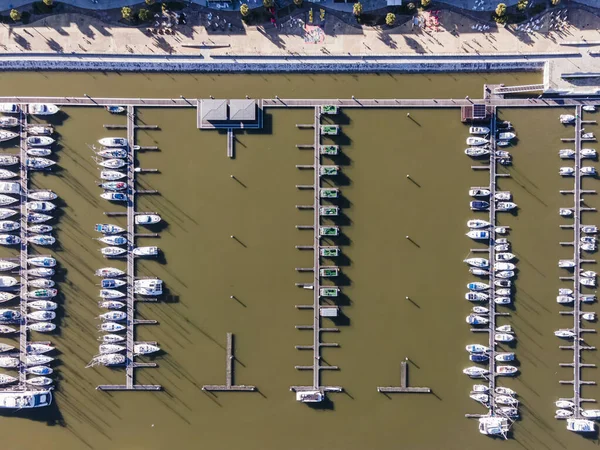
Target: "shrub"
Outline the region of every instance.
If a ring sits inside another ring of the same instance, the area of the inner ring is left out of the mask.
[[[21,18],[21,14],[18,10],[14,9],[13,8],[10,12],[10,18],[15,22],[20,20]]]
[[[361,3],[360,2],[356,2],[353,6],[353,12],[354,16],[358,17],[358,16],[362,15],[363,9],[363,7]]]
[[[247,17],[250,11],[250,10],[247,4],[244,3],[240,5],[240,12],[243,17]]]
[[[526,9],[528,5],[528,0],[519,0],[517,4],[517,9],[518,11],[522,11]]]
[[[266,8],[272,8],[274,5],[274,0],[263,0],[263,6]]]
[[[421,0],[421,5],[423,8],[427,8],[431,3],[431,0]]]
[[[506,4],[502,3],[499,3],[496,8],[495,11],[495,15],[498,17],[503,17],[506,13]]]
[[[386,16],[385,21],[388,26],[393,26],[396,20],[396,18],[395,14],[391,13],[388,13]]]
[[[53,0],[43,0],[43,2],[45,5],[49,7],[53,5]]]
[[[132,17],[132,10],[130,7],[126,6],[121,8],[123,9],[121,10],[123,19],[128,20],[130,20]]]
[[[142,9],[139,10],[138,15],[139,20],[143,22],[147,22],[147,21],[151,20],[152,16],[151,12],[147,9],[142,8]]]

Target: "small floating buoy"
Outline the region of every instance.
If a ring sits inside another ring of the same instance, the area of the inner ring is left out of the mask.
[[[410,113],[407,113],[407,117],[410,117]]]

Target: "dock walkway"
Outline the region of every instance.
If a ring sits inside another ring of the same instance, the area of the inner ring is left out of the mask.
[[[20,103],[20,182],[21,186],[20,205],[20,263],[21,271],[20,304],[20,312],[21,316],[19,330],[19,357],[20,361],[19,376],[19,385],[25,385],[26,379],[25,364],[27,353],[26,349],[28,340],[28,321],[27,317],[28,281],[28,260],[29,254],[27,208],[28,195],[29,173],[28,167],[26,163],[27,159],[27,130],[28,126],[27,105]]]

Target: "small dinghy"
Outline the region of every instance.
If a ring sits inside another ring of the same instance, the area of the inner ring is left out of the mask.
[[[56,259],[55,259],[51,257],[45,257],[39,256],[41,257],[36,257],[30,258],[27,260],[28,264],[38,267],[55,267],[56,265]]]
[[[120,137],[107,137],[98,140],[98,143],[103,146],[108,147],[124,147],[128,146],[128,144],[127,139]]]
[[[26,140],[27,145],[28,145],[32,147],[45,147],[53,144],[56,141],[52,138],[47,136],[29,136]]]
[[[50,332],[56,329],[56,325],[52,323],[48,322],[38,322],[36,323],[28,324],[26,329],[38,332]]]
[[[0,234],[0,244],[5,245],[17,245],[21,243],[21,240],[19,236],[4,234]]]
[[[594,234],[598,233],[598,227],[594,225],[584,225],[581,227],[581,231],[584,233],[590,234]]]
[[[477,240],[489,240],[490,236],[490,235],[489,231],[485,230],[472,230],[468,232],[465,235],[472,239]]]
[[[559,295],[556,297],[557,303],[562,304],[569,304],[573,302],[574,302],[574,298],[570,295]]]
[[[573,167],[561,167],[559,170],[559,175],[564,176],[571,176],[574,174],[575,170]]]
[[[115,225],[109,224],[96,224],[95,229],[95,230],[104,234],[116,234],[124,232],[126,230],[123,228]]]
[[[560,208],[559,211],[559,215],[565,217],[571,217],[573,214],[573,210],[569,208]]]
[[[37,289],[29,292],[28,295],[29,298],[40,299],[47,299],[55,297],[57,295],[58,291],[59,290],[51,288],[49,289]]]
[[[517,204],[513,202],[503,201],[497,203],[496,208],[499,211],[508,211],[517,208]]]
[[[127,318],[127,314],[125,312],[119,311],[109,311],[98,316],[98,318],[104,321],[111,321],[111,322],[124,320]]]
[[[0,127],[4,128],[8,128],[15,127],[19,125],[19,121],[16,117],[12,117],[2,116],[4,117],[0,117]]]
[[[27,355],[25,361],[25,365],[27,366],[31,366],[44,365],[49,363],[54,360],[54,358],[46,355]]]
[[[26,350],[27,354],[36,355],[47,353],[55,349],[56,348],[50,345],[37,343],[31,343],[26,346]]]
[[[124,254],[127,251],[123,248],[119,247],[105,247],[101,249],[100,248],[101,253],[106,257],[116,257]]]
[[[44,311],[49,311],[56,310],[57,308],[57,303],[52,301],[46,300],[37,300],[35,301],[29,302],[28,301],[27,306],[33,309]]]
[[[107,268],[102,268],[97,270],[94,275],[105,278],[110,278],[119,277],[125,275],[125,272],[119,269],[110,267],[105,267]]]
[[[112,114],[121,114],[125,112],[126,110],[126,108],[122,106],[110,105],[105,107],[107,111],[111,113]]]
[[[466,351],[470,353],[486,353],[490,351],[490,348],[486,346],[479,344],[470,344],[466,346]]]
[[[466,140],[466,144],[469,146],[479,146],[484,145],[489,143],[489,140],[484,138],[478,137],[468,137]]]
[[[502,296],[504,297],[495,297],[494,299],[494,303],[498,305],[507,305],[511,303],[512,302],[510,297],[506,296]]]
[[[60,110],[59,107],[53,104],[43,103],[33,103],[28,106],[28,111],[30,114],[43,116],[46,115],[51,115],[55,114]]]
[[[482,258],[468,258],[463,261],[471,266],[482,268],[488,268],[490,264],[488,259]]]
[[[465,148],[465,153],[467,156],[474,157],[479,157],[486,156],[490,154],[490,150],[486,148],[480,147],[470,147],[466,149]]]
[[[110,299],[116,299],[125,297],[125,295],[123,292],[112,289],[101,289],[100,292],[99,296],[103,298]]]
[[[28,213],[27,216],[27,221],[30,223],[35,223],[33,224],[42,223],[52,219],[51,215],[36,213]]]
[[[513,375],[517,373],[518,372],[518,368],[514,366],[502,365],[500,365],[496,367],[496,374],[499,375]]]
[[[555,417],[559,419],[562,419],[572,417],[574,413],[572,411],[561,409],[555,411]]]
[[[11,155],[0,155],[0,166],[9,166],[17,164],[19,162],[19,158],[17,156]]]
[[[563,400],[559,400],[555,402],[555,406],[559,408],[575,408],[576,404],[571,401]]]
[[[515,358],[515,354],[510,352],[505,352],[507,353],[497,353],[495,356],[495,360],[499,362],[506,362],[513,361]]]
[[[26,379],[25,383],[34,386],[46,386],[51,385],[54,381],[50,378],[46,377],[32,377],[34,378]]]
[[[490,205],[489,202],[479,200],[475,200],[470,202],[470,209],[474,211],[484,211],[488,210]]]
[[[31,156],[40,157],[48,156],[51,155],[52,151],[51,149],[45,148],[31,148],[27,150],[27,154]]]
[[[27,274],[30,276],[35,277],[49,277],[54,275],[55,274],[55,270],[51,268],[41,267],[37,267],[32,269],[27,270]]]
[[[469,191],[469,195],[473,197],[487,197],[489,196],[491,192],[489,189],[485,188],[476,187],[472,187]]]
[[[133,254],[136,256],[140,257],[153,256],[157,256],[158,254],[158,247],[154,246],[145,246],[143,247],[137,247],[133,249]]]
[[[27,314],[27,318],[31,320],[40,321],[48,321],[52,320],[56,318],[56,314],[54,311],[50,311],[38,310],[40,311],[35,311],[31,313]]]
[[[50,225],[33,225],[28,227],[28,230],[33,233],[36,233],[43,234],[51,232],[54,228]]]
[[[0,221],[0,231],[3,232],[13,231],[16,230],[20,228],[20,223],[15,221],[11,221],[5,220],[4,221]]]
[[[125,336],[122,336],[114,334],[108,334],[102,336],[98,338],[99,341],[105,343],[112,343],[121,342],[125,340]]]
[[[98,162],[99,165],[108,169],[116,169],[124,167],[127,164],[125,160],[121,159],[115,159],[117,158],[113,159],[109,159]]]
[[[513,254],[508,252],[503,252],[505,253],[496,253],[495,256],[495,261],[509,261],[516,258],[516,255]]]
[[[122,302],[114,300],[107,300],[109,301],[104,301],[98,302],[98,306],[105,309],[120,309],[125,308],[126,304]]]
[[[574,123],[576,119],[574,115],[568,114],[563,114],[559,116],[560,123],[565,124],[570,124]]]
[[[472,229],[476,229],[485,228],[491,226],[491,223],[487,221],[478,219],[474,219],[467,221],[467,227]],[[136,216],[136,220],[138,216]]]
[[[124,355],[120,354],[116,354],[104,354],[96,356],[92,360],[86,367],[93,367],[98,365],[111,366],[124,364],[126,359]]]
[[[481,282],[472,282],[467,284],[467,287],[469,290],[478,291],[488,290],[490,288],[489,284],[488,284]]]
[[[120,287],[125,285],[126,284],[125,280],[108,278],[109,279],[105,279],[101,280],[101,284],[99,285],[103,288],[107,288],[108,289]]]
[[[97,155],[103,158],[114,159],[118,159],[127,158],[128,154],[126,149],[121,148],[105,148],[101,150],[96,152]]]
[[[27,202],[26,205],[28,210],[36,212],[48,212],[53,210],[57,207],[54,204],[48,201],[35,201],[31,202]]]
[[[101,197],[107,200],[112,201],[121,201],[125,202],[128,200],[127,195],[123,193],[113,192],[105,192],[101,194]]]
[[[15,172],[5,169],[0,169],[0,179],[3,180],[17,177],[19,174]]]
[[[466,317],[466,320],[467,324],[474,325],[484,325],[489,323],[489,319],[485,317],[479,316],[474,314],[470,314],[470,315]]]
[[[0,385],[4,385],[13,383],[17,381],[18,379],[15,377],[4,374],[0,374]]]
[[[481,302],[486,301],[489,299],[489,295],[481,292],[470,292],[465,294],[465,299],[472,302]]]
[[[575,156],[575,151],[571,149],[563,149],[559,150],[559,157],[562,159],[573,159]]]
[[[112,181],[121,179],[126,177],[126,174],[124,173],[113,170],[102,170],[100,173],[100,178],[104,180],[107,180]]]
[[[100,187],[106,190],[115,191],[119,191],[123,190],[127,188],[127,183],[119,181],[108,181],[103,183],[102,184],[101,182]]]
[[[41,376],[42,375],[49,375],[53,373],[53,369],[47,366],[41,365],[39,366],[27,367],[25,370],[26,373],[29,374]]]
[[[97,240],[105,244],[112,246],[116,246],[123,245],[127,244],[128,241],[126,237],[118,235],[119,236],[105,236],[101,238],[97,238]]]
[[[595,167],[585,166],[587,167],[581,167],[580,172],[581,175],[584,176],[593,176],[597,174]]]
[[[514,340],[515,339],[514,335],[506,333],[495,333],[494,336],[494,340],[497,342],[510,342]]]
[[[474,267],[470,267],[469,270],[470,273],[477,276],[489,276],[490,272],[487,270]]]
[[[116,332],[124,330],[127,326],[118,323],[112,322],[105,322],[98,326],[100,331],[109,332]]]
[[[481,367],[473,366],[465,369],[463,369],[463,373],[471,377],[472,378],[480,378],[484,376],[489,374],[488,370]]]
[[[28,238],[27,239],[28,242],[42,246],[49,246],[53,245],[57,241],[56,240],[53,236],[49,235],[35,235]]]
[[[54,200],[59,197],[52,191],[50,190],[40,190],[38,191],[31,191],[28,193],[28,197],[34,200],[41,201],[49,201]]]
[[[122,345],[112,344],[101,344],[99,347],[99,353],[102,354],[116,353],[127,350],[126,349],[126,347]]]
[[[0,356],[0,367],[5,368],[16,368],[19,364],[19,359],[17,358],[5,356]]]
[[[483,403],[485,404],[489,402],[489,395],[482,393],[472,393],[471,395],[470,393],[470,398],[478,402]]]
[[[567,329],[559,329],[554,332],[555,336],[560,338],[571,339],[575,337],[575,334],[573,330]]]
[[[26,162],[27,167],[34,170],[40,170],[48,168],[53,165],[57,163],[56,162],[46,158],[38,157],[31,157],[33,158],[28,158]]]

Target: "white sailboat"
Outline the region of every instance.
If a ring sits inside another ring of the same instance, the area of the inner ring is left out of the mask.
[[[145,343],[134,344],[134,355],[138,356],[141,355],[146,355],[154,353],[160,351],[160,347],[156,345]]]
[[[484,145],[489,143],[489,140],[484,138],[471,136],[466,139],[466,144],[470,146],[479,146]]]
[[[113,170],[102,170],[100,173],[100,178],[104,180],[113,181],[121,179],[126,177],[126,174],[124,173]]]
[[[114,334],[106,334],[98,338],[99,341],[105,343],[111,343],[122,342],[126,339],[125,336],[118,335]]]
[[[48,322],[38,322],[36,323],[28,324],[26,329],[38,332],[50,332],[56,329],[56,325],[52,323]]]
[[[120,137],[107,137],[98,140],[98,143],[103,146],[108,147],[126,147],[128,144],[127,139]]]
[[[37,300],[35,301],[29,302],[28,301],[27,306],[33,309],[45,311],[49,311],[56,310],[58,305],[56,304],[58,303],[48,300]]]

